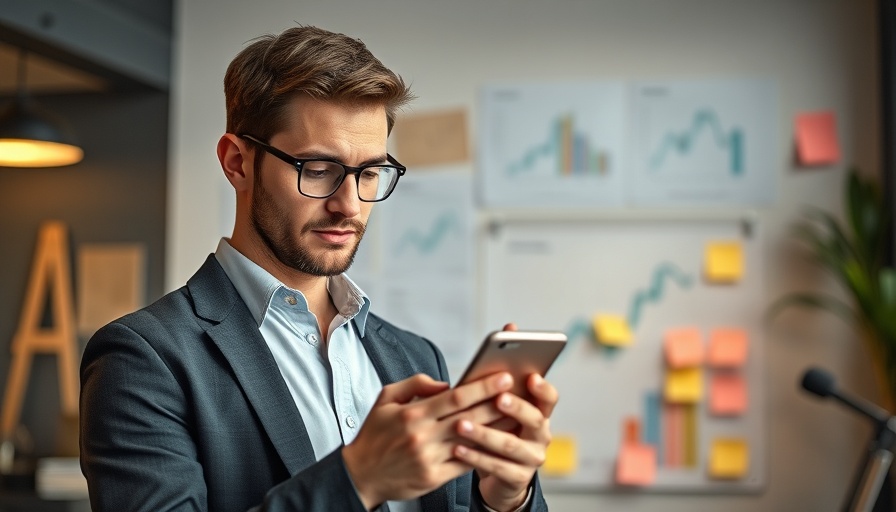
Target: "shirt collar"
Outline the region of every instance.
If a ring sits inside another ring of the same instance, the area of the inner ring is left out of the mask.
[[[292,291],[306,310],[308,302],[300,291],[290,289],[261,267],[232,247],[226,238],[221,238],[215,252],[215,257],[247,306],[258,326],[262,325],[274,293],[281,288]],[[363,337],[370,305],[370,301],[366,294],[344,273],[328,278],[327,289],[340,315],[354,321],[361,337]]]

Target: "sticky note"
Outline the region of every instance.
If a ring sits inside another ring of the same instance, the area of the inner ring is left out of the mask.
[[[631,444],[627,443],[622,445],[617,461],[616,470],[616,483],[621,485],[644,486],[652,484],[656,478],[657,462],[656,448],[646,444]]]
[[[744,439],[732,438],[717,438],[712,441],[710,448],[708,469],[710,478],[727,479],[736,479],[743,478],[747,474],[749,467],[749,451],[747,443]]]
[[[700,330],[697,328],[690,327],[686,328],[679,328],[667,330],[664,337],[664,349],[667,365],[671,368],[675,369],[698,366],[702,365],[704,361],[704,347]]]
[[[716,368],[738,368],[743,367],[746,361],[748,348],[748,335],[746,330],[738,328],[720,328],[710,331],[707,362],[709,366]]]
[[[836,164],[840,158],[840,150],[837,133],[836,120],[834,113],[830,111],[820,111],[797,114],[795,122],[795,132],[798,160],[800,164],[809,166],[817,165]]]
[[[594,321],[594,329],[598,341],[604,345],[613,346],[626,346],[631,344],[633,337],[627,321],[625,318],[619,315],[608,315],[600,314],[595,316]]]
[[[641,427],[640,420],[636,417],[625,417],[623,424],[623,443],[634,444],[639,444],[641,437]]]
[[[545,461],[541,468],[542,473],[547,476],[565,476],[574,473],[577,467],[577,452],[576,441],[572,436],[555,435],[547,448]]]
[[[721,416],[736,416],[741,415],[747,410],[748,402],[748,396],[746,380],[738,371],[733,373],[719,373],[715,374],[710,378],[709,403],[709,409],[711,414]]]
[[[671,369],[667,370],[665,385],[665,398],[667,402],[680,404],[687,403],[695,403],[700,401],[703,396],[703,387],[702,368]]]
[[[705,276],[708,281],[719,283],[731,283],[739,281],[742,277],[744,273],[744,257],[742,243],[735,241],[727,242],[714,242],[707,244],[705,254]]]

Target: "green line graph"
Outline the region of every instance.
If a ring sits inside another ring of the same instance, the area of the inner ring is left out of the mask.
[[[708,130],[716,146],[729,154],[729,172],[736,177],[744,174],[744,138],[743,131],[736,127],[726,132],[716,112],[710,108],[703,108],[696,111],[689,127],[681,133],[667,132],[650,159],[650,168],[654,171],[660,170],[665,164],[670,153],[689,154],[703,131]]]
[[[674,264],[667,262],[663,262],[657,266],[653,273],[649,288],[640,290],[635,293],[631,300],[627,317],[628,322],[631,328],[635,329],[640,322],[643,309],[647,304],[660,302],[663,298],[666,287],[665,283],[668,279],[682,288],[689,288],[693,284],[694,278],[681,270]]]
[[[455,211],[446,211],[438,215],[431,225],[430,228],[422,232],[413,228],[408,229],[400,238],[396,247],[396,254],[401,254],[409,248],[414,248],[422,254],[430,254],[436,251],[439,246],[451,235],[462,236],[462,228],[460,219],[458,215]]]

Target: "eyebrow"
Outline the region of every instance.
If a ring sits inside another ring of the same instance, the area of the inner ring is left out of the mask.
[[[340,159],[335,157],[331,154],[320,152],[308,152],[303,154],[302,152],[300,156],[294,156],[294,158],[305,160],[316,160],[316,159],[332,161],[345,165]],[[348,166],[359,168],[377,165],[390,165],[388,162],[387,153],[383,153],[382,155],[371,158],[364,161],[359,165],[355,166]]]

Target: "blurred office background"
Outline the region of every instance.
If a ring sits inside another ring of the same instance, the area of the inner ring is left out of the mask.
[[[419,98],[405,114],[459,108],[466,110],[472,155],[462,171],[475,172],[480,87],[491,82],[753,78],[773,79],[777,88],[774,199],[769,204],[734,208],[755,217],[762,224],[762,302],[769,304],[785,292],[806,288],[839,291],[821,270],[796,263],[787,256],[791,227],[809,204],[842,215],[842,186],[847,167],[855,163],[866,175],[883,177],[881,57],[879,2],[872,0],[604,0],[419,2],[411,0],[301,2],[282,0],[254,2],[223,0],[1,0],[0,5],[0,96],[10,101],[16,92],[21,49],[27,50],[27,89],[30,97],[65,120],[84,151],[84,160],[72,166],[41,169],[1,168],[0,177],[0,385],[6,382],[10,360],[9,344],[19,323],[39,227],[45,220],[62,220],[69,228],[72,258],[81,244],[137,244],[145,250],[143,304],[183,284],[227,231],[231,197],[215,156],[215,145],[224,129],[222,80],[227,64],[252,37],[307,23],[360,38],[386,65],[403,75]],[[799,335],[762,338],[765,447],[763,487],[755,492],[686,491],[666,494],[638,490],[547,492],[552,510],[782,510],[832,510],[842,501],[871,432],[864,420],[844,410],[812,400],[796,387],[804,368],[815,364],[833,370],[845,388],[877,402],[881,398],[870,369],[870,357],[850,327],[830,314],[792,314],[786,320],[799,328]],[[38,457],[57,454],[60,403],[54,358],[42,355],[34,363],[20,419],[30,432]],[[837,163],[807,169],[796,164],[792,121],[798,112],[820,110],[836,112],[841,156]],[[564,394],[560,407],[578,407],[598,390]],[[584,425],[578,435],[606,435]]]

